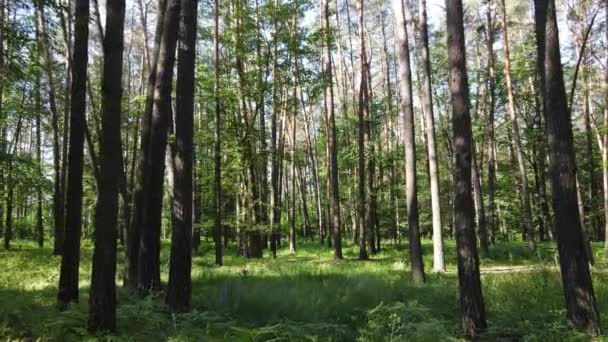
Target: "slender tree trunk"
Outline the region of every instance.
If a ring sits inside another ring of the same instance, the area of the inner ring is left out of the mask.
[[[416,165],[415,134],[412,89],[412,82],[410,62],[408,36],[403,3],[401,0],[393,0],[393,7],[395,18],[395,48],[398,54],[399,68],[399,88],[401,96],[400,103],[400,108],[403,116],[404,126],[405,156],[406,196],[406,202],[408,221],[409,252],[413,282],[417,284],[422,284],[425,280],[419,229]]]
[[[366,127],[365,117],[369,117],[369,110],[367,86],[367,79],[366,72],[367,64],[366,60],[367,54],[365,46],[364,31],[364,0],[358,0],[359,22],[360,52],[360,78],[358,120],[358,193],[359,197],[358,202],[358,223],[359,245],[359,260],[368,260],[366,244],[366,224],[365,220],[366,216],[366,189],[365,185],[366,173],[365,167],[366,149],[365,135]]]
[[[75,17],[75,31],[72,64],[70,107],[70,133],[69,142],[70,146],[68,158],[68,185],[66,193],[66,214],[65,237],[63,248],[59,284],[58,299],[60,307],[64,308],[69,302],[77,302],[79,293],[78,284],[80,257],[80,248],[82,217],[82,193],[84,132],[85,128],[86,96],[86,88],[88,53],[88,40],[89,0],[76,0]]]
[[[92,268],[88,327],[90,331],[114,331],[116,327],[116,268],[119,184],[122,171],[121,122],[122,78],[124,34],[125,0],[107,0],[106,5],[106,30],[103,40],[103,51],[104,57],[102,87],[102,133],[100,137],[100,160],[98,196],[95,212],[95,245]]]
[[[165,14],[168,0],[159,0],[158,5],[158,13],[155,34],[155,48],[147,83],[146,92],[146,99],[144,107],[144,111],[141,123],[141,137],[139,158],[136,170],[134,198],[132,220],[127,236],[127,244],[126,253],[127,259],[125,277],[125,285],[133,289],[138,288],[139,263],[140,245],[143,222],[147,213],[145,207],[148,200],[147,195],[149,184],[149,171],[150,158],[149,154],[150,146],[150,135],[152,128],[152,113],[154,102],[154,97],[157,74],[157,67],[160,51],[165,19]],[[161,162],[164,164],[164,158]]]
[[[219,0],[214,0],[214,69],[215,73],[214,88],[215,116],[215,128],[214,132],[215,136],[214,149],[214,230],[215,256],[215,264],[221,266],[223,262],[222,257],[223,253],[222,248],[222,192],[221,169],[221,124],[220,101],[220,81],[219,58]]]
[[[440,193],[439,185],[440,181],[437,157],[436,139],[433,109],[431,78],[431,69],[428,42],[428,34],[426,4],[426,0],[419,0],[419,18],[421,46],[421,57],[423,77],[423,100],[424,114],[426,126],[426,135],[428,148],[431,198],[432,212],[433,236],[433,268],[435,272],[445,272],[441,216]]]
[[[144,180],[142,207],[138,213],[142,217],[138,229],[140,233],[140,243],[138,262],[138,279],[137,286],[140,292],[145,295],[160,290],[160,244],[161,220],[163,197],[163,184],[165,173],[165,161],[167,141],[167,133],[172,114],[171,98],[173,74],[180,8],[179,0],[167,0],[157,63],[154,91],[154,97],[148,142],[148,149],[142,152],[146,154],[143,174]]]
[[[474,340],[486,326],[484,302],[481,287],[478,256],[473,223],[473,213],[471,191],[471,157],[473,153],[471,123],[468,105],[469,101],[468,82],[466,69],[465,42],[463,23],[463,8],[461,0],[447,0],[448,63],[450,72],[449,79],[449,84],[453,109],[452,118],[452,124],[454,144],[454,209],[458,265],[458,273],[461,309],[463,316],[463,325],[465,336]]]
[[[323,0],[321,4],[322,18],[322,26],[324,30],[324,36],[325,48],[322,56],[325,88],[325,113],[328,124],[328,132],[327,132],[329,152],[329,161],[328,170],[330,189],[331,224],[332,228],[333,241],[334,259],[342,259],[341,217],[340,210],[340,196],[338,178],[337,136],[334,109],[334,96],[332,70],[330,30],[329,17],[329,0]]]
[[[59,129],[58,122],[59,121],[56,100],[54,76],[52,68],[52,60],[49,45],[50,43],[46,25],[46,18],[44,10],[44,1],[35,1],[37,13],[37,25],[40,36],[38,43],[44,58],[44,71],[47,77],[48,89],[48,100],[51,113],[51,122],[53,138],[53,155],[54,177],[53,184],[54,188],[53,193],[54,255],[60,254],[61,248],[61,242],[63,239],[62,204],[62,193],[60,185],[61,165],[61,159]]]
[[[520,192],[523,217],[524,234],[527,240],[528,248],[533,251],[536,249],[536,245],[532,223],[532,213],[527,174],[524,156],[523,146],[521,141],[519,125],[517,120],[511,75],[510,57],[508,33],[508,28],[505,0],[502,0],[503,14],[503,42],[506,84],[508,101],[508,108],[511,121],[513,142],[514,151],[516,156],[521,187]]]
[[[606,254],[608,254],[608,71],[605,75],[604,84],[606,88],[604,95],[604,133],[602,141],[603,146],[602,153],[602,162],[603,170],[602,174],[603,182],[603,191],[604,221],[604,249]],[[608,67],[608,6],[605,6],[606,17],[605,28],[606,59],[606,64]]]
[[[169,279],[166,298],[166,303],[172,311],[184,311],[189,309],[191,300],[192,237],[193,171],[193,136],[194,114],[195,68],[196,46],[197,18],[197,0],[181,0],[180,7],[179,41],[176,92],[175,133],[175,154],[172,162],[174,171],[173,208],[175,216],[171,234],[171,249]],[[221,238],[215,240],[216,246],[221,247]],[[215,230],[221,231],[221,226],[216,226]]]
[[[492,19],[493,14],[491,8],[492,1],[487,1],[486,24],[487,45],[488,55],[488,70],[489,84],[488,88],[489,98],[486,133],[487,137],[488,175],[487,185],[488,189],[488,209],[487,230],[490,244],[494,244],[495,240],[496,215],[495,210],[496,206],[495,201],[496,177],[496,164],[494,150],[495,145],[494,132],[495,88],[496,79],[494,65],[494,25]]]
[[[296,178],[297,177],[296,172],[296,120],[297,120],[296,113],[297,107],[295,104],[295,99],[292,109],[291,126],[291,147],[290,182],[290,193],[289,197],[290,202],[289,207],[289,222],[290,226],[289,237],[289,250],[291,254],[295,254],[296,250],[296,234],[295,211],[295,200],[297,195]],[[294,89],[294,96],[295,94],[295,87]]]
[[[37,112],[36,117],[36,151],[37,173],[41,180],[43,176],[42,155],[41,145],[42,143],[42,134],[41,119],[42,113],[40,87],[40,75],[38,75],[36,79],[35,92],[35,104]],[[36,230],[36,235],[39,248],[44,248],[44,233],[43,210],[43,202],[42,187],[39,183],[36,187]]]
[[[577,208],[576,185],[576,174],[571,120],[569,115],[561,62],[555,4],[555,0],[535,0],[537,17],[546,18],[543,22],[536,24],[544,24],[544,29],[536,30],[543,33],[536,40],[544,42],[544,68],[542,76],[546,92],[545,103],[547,119],[547,136],[550,160],[550,169],[559,259],[569,324],[574,328],[583,330],[592,335],[599,335],[600,331],[599,313],[597,309],[581,228],[579,214]]]

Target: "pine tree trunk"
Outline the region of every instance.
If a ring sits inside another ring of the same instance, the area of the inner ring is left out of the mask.
[[[214,0],[214,70],[215,74],[214,87],[215,116],[214,139],[214,208],[214,233],[215,255],[215,264],[220,266],[223,264],[222,237],[222,192],[221,169],[221,124],[220,101],[220,97],[219,93],[220,89],[219,50],[219,0]]]
[[[359,22],[360,52],[360,84],[358,102],[359,102],[358,117],[358,167],[357,171],[358,177],[358,210],[359,260],[368,260],[366,244],[366,224],[365,220],[366,216],[366,185],[365,181],[366,177],[365,163],[366,155],[366,146],[365,137],[366,125],[365,118],[368,117],[369,107],[368,101],[366,67],[367,66],[366,57],[367,55],[365,46],[364,31],[364,0],[358,0]]]
[[[544,17],[544,29],[541,35],[536,37],[538,42],[545,42],[543,80],[546,92],[545,104],[547,119],[547,137],[549,149],[551,181],[559,257],[568,321],[573,328],[583,330],[592,335],[598,335],[600,331],[600,323],[587,259],[577,206],[575,161],[571,120],[569,115],[561,62],[555,4],[555,0],[535,0],[536,18]]]
[[[135,290],[138,286],[140,244],[143,222],[147,213],[145,209],[145,204],[147,200],[149,183],[148,178],[150,158],[149,154],[151,126],[155,87],[157,75],[157,67],[160,51],[165,18],[165,14],[168,0],[158,0],[157,19],[155,31],[155,47],[154,54],[147,82],[146,91],[146,97],[141,125],[139,161],[137,162],[133,201],[133,210],[130,229],[127,233],[127,238],[126,255],[127,259],[125,275],[125,286]]]
[[[192,257],[192,246],[193,190],[193,136],[194,114],[195,68],[197,21],[197,0],[181,0],[180,11],[178,60],[176,90],[175,135],[175,153],[172,164],[174,170],[173,207],[175,218],[171,233],[171,247],[169,279],[166,297],[166,303],[172,311],[185,311],[190,308],[192,283],[191,279]],[[221,240],[216,237],[216,248],[221,246]],[[215,227],[216,232],[221,229],[221,225]]]
[[[82,223],[82,199],[83,189],[82,185],[83,173],[83,156],[85,121],[86,103],[86,88],[88,53],[88,40],[89,0],[76,0],[73,56],[72,58],[71,79],[69,141],[68,167],[67,174],[65,238],[63,245],[59,284],[58,299],[60,307],[64,307],[69,303],[78,301],[78,282],[80,258],[80,246]]]
[[[521,187],[520,192],[523,215],[523,230],[528,244],[528,248],[532,251],[536,250],[536,245],[532,223],[532,213],[527,174],[524,156],[523,146],[521,141],[520,130],[515,110],[515,103],[511,76],[510,55],[506,13],[505,0],[502,0],[503,14],[503,45],[504,53],[505,73],[508,102],[508,108],[511,122],[514,152],[516,156]]]
[[[488,210],[487,229],[489,241],[493,245],[495,241],[496,231],[495,193],[496,185],[496,165],[494,149],[495,145],[494,130],[495,88],[496,79],[494,65],[494,53],[493,49],[494,43],[494,27],[492,19],[491,1],[487,1],[486,24],[487,45],[488,55],[488,71],[489,83],[488,90],[490,102],[488,107],[486,135],[487,135],[488,178],[487,182],[488,192]]]
[[[148,149],[144,151],[146,161],[143,165],[143,200],[139,214],[141,219],[138,229],[140,233],[140,244],[138,260],[138,279],[137,286],[140,292],[145,295],[160,290],[160,247],[161,219],[163,199],[163,185],[165,173],[165,161],[167,141],[167,134],[172,114],[171,101],[173,74],[180,8],[179,0],[167,0],[159,49],[154,90],[154,96],[148,141]]]
[[[423,102],[426,127],[427,149],[429,157],[430,186],[431,196],[433,233],[433,268],[435,272],[445,272],[441,216],[440,193],[440,181],[437,157],[436,139],[433,108],[431,78],[431,72],[430,57],[428,44],[428,34],[426,6],[426,0],[419,0],[419,19],[421,46],[421,57],[423,77]]]
[[[486,326],[484,302],[481,289],[479,265],[474,228],[471,189],[471,158],[473,152],[471,123],[468,105],[469,101],[468,82],[466,69],[465,42],[463,23],[463,8],[461,0],[447,0],[448,63],[450,72],[449,79],[449,84],[453,109],[452,118],[452,124],[454,144],[454,209],[457,250],[459,288],[464,332],[466,337],[474,340]]]
[[[89,302],[89,314],[88,327],[90,331],[114,331],[116,327],[116,265],[118,222],[118,199],[122,166],[121,125],[122,75],[124,35],[125,0],[107,0],[106,5],[106,29],[103,41],[103,49],[104,59],[102,79],[102,133],[100,137],[100,155],[98,195],[94,218],[95,224],[95,232],[94,249]]]
[[[395,48],[397,52],[399,67],[399,88],[401,96],[400,103],[400,109],[403,115],[404,127],[405,156],[406,196],[406,202],[408,221],[409,255],[410,259],[412,276],[412,280],[417,284],[422,284],[425,280],[419,229],[416,165],[416,158],[415,135],[412,88],[412,81],[410,61],[408,35],[403,4],[402,0],[393,0],[393,7],[395,18]]]
[[[323,66],[325,90],[325,113],[328,126],[328,130],[327,135],[328,139],[329,159],[328,171],[330,188],[330,205],[331,225],[333,241],[333,252],[334,259],[342,259],[341,215],[340,212],[340,196],[338,178],[337,136],[334,109],[334,97],[332,68],[331,53],[329,13],[329,0],[322,0],[321,7],[322,26],[324,30],[324,39],[325,47],[323,51]]]

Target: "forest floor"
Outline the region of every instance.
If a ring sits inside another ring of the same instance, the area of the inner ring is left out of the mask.
[[[345,261],[332,261],[330,250],[315,243],[300,240],[297,255],[291,256],[284,248],[274,260],[266,254],[262,260],[250,260],[234,257],[234,249],[227,249],[223,267],[214,267],[212,245],[205,241],[193,261],[192,312],[172,315],[164,307],[161,295],[142,300],[121,288],[118,293],[118,334],[109,336],[90,336],[86,329],[88,294],[92,249],[89,241],[83,243],[80,282],[80,302],[61,314],[55,309],[55,302],[60,258],[52,255],[50,248],[39,249],[29,242],[15,241],[10,251],[0,250],[0,340],[33,340],[80,341],[85,340],[166,341],[215,341],[226,340],[249,341],[285,340],[308,341],[445,341],[462,339],[454,241],[446,241],[447,272],[442,274],[432,273],[432,247],[430,241],[423,241],[428,282],[419,288],[410,283],[407,245],[387,245],[367,262],[357,261],[358,248],[350,245],[344,249]],[[523,242],[502,242],[491,247],[490,256],[481,260],[483,292],[487,314],[488,327],[481,339],[488,341],[588,341],[590,337],[567,330],[560,276],[555,263],[555,244],[550,242],[540,243],[536,253],[530,253]],[[608,333],[608,260],[599,243],[594,245],[596,264],[592,269],[595,291],[603,321],[603,331]],[[162,256],[163,282],[167,277],[169,245],[165,241]],[[119,265],[119,275],[122,271],[122,260]]]

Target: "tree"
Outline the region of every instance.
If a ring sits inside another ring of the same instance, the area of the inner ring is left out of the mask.
[[[426,0],[419,0],[419,20],[421,47],[421,55],[423,82],[423,92],[422,92],[424,112],[429,159],[429,167],[433,228],[433,268],[435,272],[445,272],[443,243],[440,198],[440,181],[437,157],[437,153],[433,107],[431,72],[431,66],[429,56],[428,30],[427,23]]]
[[[126,255],[127,259],[125,277],[125,286],[133,289],[138,288],[140,243],[141,239],[141,231],[146,212],[145,207],[149,190],[148,169],[148,165],[150,161],[149,151],[150,147],[150,135],[152,128],[152,112],[154,103],[154,99],[157,74],[157,68],[161,47],[161,43],[164,26],[165,18],[164,18],[168,0],[159,0],[158,3],[156,28],[155,29],[155,47],[153,59],[150,63],[149,73],[146,86],[146,97],[143,116],[141,123],[140,148],[139,159],[137,165],[137,173],[133,202],[133,210],[132,221],[130,225],[130,229],[127,233],[127,238]]]
[[[325,112],[328,129],[327,133],[329,154],[328,174],[330,179],[330,184],[331,222],[333,239],[334,259],[342,259],[341,221],[340,208],[340,196],[338,180],[337,136],[334,109],[334,96],[332,72],[331,49],[331,42],[329,18],[329,0],[323,0],[321,4],[321,9],[322,25],[324,32],[324,44],[323,56],[324,90]]]
[[[48,89],[48,101],[51,114],[51,122],[53,138],[53,164],[54,168],[53,183],[53,212],[54,234],[54,246],[53,250],[55,255],[59,255],[61,251],[61,243],[63,240],[64,224],[63,207],[63,192],[61,188],[61,158],[59,130],[58,124],[59,120],[59,116],[56,103],[56,97],[54,76],[52,68],[52,60],[49,46],[50,42],[47,30],[46,17],[44,9],[44,1],[33,1],[36,8],[36,23],[39,34],[38,46],[43,57],[44,61],[44,71],[47,77]]]
[[[488,204],[488,209],[487,230],[489,237],[489,241],[493,244],[495,240],[496,210],[495,198],[496,180],[495,140],[494,116],[495,102],[495,87],[496,81],[494,59],[494,27],[492,17],[493,16],[491,8],[492,0],[487,0],[486,23],[486,28],[488,57],[487,64],[489,80],[488,85],[489,101],[487,117],[487,159],[487,174]]]
[[[419,228],[418,207],[416,165],[416,156],[414,118],[412,88],[412,81],[410,61],[408,35],[403,4],[403,0],[393,0],[393,7],[395,18],[395,47],[398,56],[399,70],[399,79],[400,109],[403,115],[404,127],[405,156],[406,198],[406,202],[408,221],[409,254],[410,258],[413,283],[420,284],[424,282],[424,267],[422,257],[422,249],[420,241]]]
[[[508,25],[505,0],[501,0],[503,9],[503,43],[506,86],[508,102],[508,109],[511,121],[513,144],[517,162],[521,189],[520,193],[523,212],[523,230],[530,250],[534,251],[536,248],[532,223],[532,213],[526,168],[523,148],[520,135],[520,130],[515,111],[515,104],[511,74],[510,54],[509,47],[508,30],[507,25]]]
[[[359,259],[364,260],[368,259],[366,244],[366,226],[369,222],[366,222],[366,176],[365,172],[366,144],[365,138],[366,124],[365,118],[369,116],[369,111],[367,83],[367,64],[366,60],[367,54],[365,45],[364,30],[364,0],[359,0],[358,4],[359,18],[360,57],[360,83],[358,101],[359,101],[358,116],[358,193],[359,197],[358,204],[358,223],[359,245]]]
[[[456,234],[459,288],[464,332],[468,338],[475,339],[486,326],[484,301],[482,296],[478,258],[475,234],[473,224],[473,214],[471,190],[471,156],[473,152],[472,147],[472,134],[469,107],[468,81],[466,68],[465,45],[463,22],[463,11],[462,0],[446,0],[447,24],[449,76],[449,86],[452,104],[452,129],[454,145],[454,168],[453,172],[454,186],[454,219]]]
[[[174,221],[171,238],[171,250],[169,280],[166,301],[172,311],[183,311],[189,309],[191,296],[192,235],[193,191],[193,137],[194,113],[195,69],[197,18],[197,0],[181,0],[180,12],[178,59],[176,94],[177,94],[175,119],[175,155],[173,159],[174,179],[173,200]],[[221,240],[214,242],[221,247]]]
[[[219,0],[214,0],[214,62],[215,76],[214,91],[215,113],[215,122],[214,163],[214,206],[215,210],[214,217],[214,232],[215,254],[215,263],[220,266],[222,265],[222,236],[221,232],[222,228],[222,191],[221,168],[221,124],[220,101],[220,80],[219,57],[220,53],[219,48]]]
[[[103,52],[104,56],[102,82],[102,110],[101,114],[102,132],[100,139],[99,180],[98,195],[94,218],[95,228],[95,244],[92,267],[88,328],[92,331],[114,331],[116,327],[116,285],[115,281],[118,226],[118,197],[122,166],[121,125],[122,77],[123,64],[124,34],[125,0],[106,0],[106,22],[103,43]]]
[[[80,256],[80,244],[82,224],[82,201],[83,155],[85,123],[87,66],[88,62],[88,40],[89,0],[75,0],[75,9],[74,42],[71,70],[70,119],[69,136],[68,173],[66,196],[66,211],[65,234],[63,246],[59,284],[58,299],[60,307],[65,307],[69,302],[78,302],[78,283]]]
[[[574,328],[583,330],[591,335],[596,335],[600,333],[599,313],[597,309],[581,227],[577,204],[576,183],[576,172],[571,121],[568,109],[561,60],[555,4],[555,0],[535,0],[536,25],[545,27],[537,27],[537,43],[544,46],[544,65],[541,76],[546,94],[545,99],[547,138],[549,149],[549,166],[551,178],[552,202],[555,215],[555,228],[557,237],[559,260],[567,312],[568,323]]]
[[[150,121],[149,144],[146,152],[146,161],[143,174],[144,196],[140,214],[143,219],[140,222],[140,244],[138,262],[138,278],[137,287],[143,295],[160,290],[160,234],[163,197],[163,184],[165,172],[165,161],[169,123],[172,115],[171,98],[173,74],[180,8],[179,0],[167,0],[157,62],[152,113]]]

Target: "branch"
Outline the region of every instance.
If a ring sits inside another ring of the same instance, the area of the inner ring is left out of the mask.
[[[599,11],[599,7],[595,12],[585,32],[579,53],[573,79],[573,82],[570,94],[569,113],[572,113],[572,109],[578,74],[580,66],[584,53],[588,39],[590,33],[594,23],[594,21]]]

